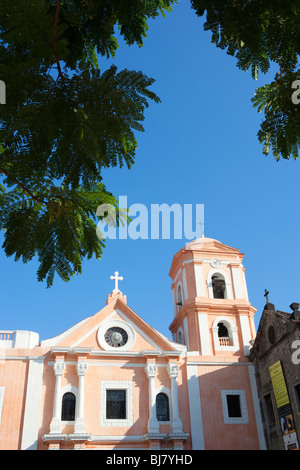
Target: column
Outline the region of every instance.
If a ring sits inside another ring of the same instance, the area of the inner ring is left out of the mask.
[[[188,395],[189,399],[190,419],[191,427],[192,449],[195,450],[204,450],[204,434],[202,418],[201,399],[200,395],[198,366],[188,362],[187,367],[187,373]]]
[[[233,280],[233,285],[234,289],[235,299],[242,299],[244,298],[242,288],[242,286],[240,274],[240,268],[238,263],[231,263],[231,267]]]
[[[55,389],[54,399],[53,412],[53,417],[50,426],[50,433],[61,433],[61,398],[62,400],[61,393],[61,383],[62,375],[64,371],[65,363],[64,365],[64,360],[55,360],[53,367],[56,378]]]
[[[208,317],[206,313],[198,313],[198,321],[199,331],[200,341],[201,355],[210,355],[212,354],[211,349],[210,339],[210,335],[208,323]]]
[[[250,319],[248,315],[240,315],[239,317],[243,343],[244,351],[245,356],[249,355],[250,351],[250,341],[252,338],[250,326]]]
[[[179,369],[178,365],[174,363],[168,363],[168,370],[169,376],[171,380],[171,407],[172,411],[171,432],[172,434],[182,433],[182,424],[179,415],[178,391],[177,378]]]
[[[157,371],[157,366],[153,363],[148,363],[145,367],[145,371],[149,381],[149,410],[148,433],[159,433],[159,424],[157,420],[156,413],[156,403],[155,384],[154,382]]]
[[[29,367],[27,383],[26,398],[23,427],[21,450],[37,450],[39,423],[41,404],[41,397],[43,377],[44,367],[44,357],[37,357],[29,360]],[[0,391],[1,393],[1,386]],[[1,396],[0,401],[1,402]],[[1,409],[1,403],[0,404]]]
[[[76,366],[77,372],[79,379],[78,390],[78,394],[76,402],[76,415],[74,431],[76,433],[85,433],[84,409],[84,379],[87,369],[88,365],[87,365],[86,361],[79,361]]]
[[[205,297],[206,295],[204,291],[204,287],[203,270],[203,265],[202,267],[203,262],[199,260],[194,260],[194,269],[195,283],[196,293],[196,297]]]

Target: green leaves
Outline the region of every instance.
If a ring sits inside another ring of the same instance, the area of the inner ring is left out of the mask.
[[[104,72],[99,70],[98,55],[113,56],[119,46],[113,32],[116,25],[129,45],[135,43],[141,46],[148,28],[147,20],[171,9],[173,0],[136,1],[132,2],[120,0],[72,0],[65,2],[58,0],[4,1],[0,1],[0,79],[6,83],[6,105],[0,106],[0,175],[3,179],[0,189],[0,226],[4,231],[4,250],[6,254],[26,263],[37,256],[39,263],[37,278],[51,286],[56,272],[65,282],[81,271],[83,258],[100,257],[105,244],[96,236],[97,206],[106,203],[114,206],[120,219],[127,221],[127,215],[118,210],[116,198],[106,190],[102,182],[102,169],[125,165],[129,168],[133,165],[137,146],[136,131],[143,132],[144,113],[150,101],[159,102],[159,97],[149,89],[154,81],[139,71],[119,70],[114,65]]]
[[[270,71],[271,65],[278,64],[278,73],[273,82],[257,89],[252,101],[259,112],[265,111],[265,118],[258,133],[259,141],[264,144],[263,151],[267,156],[271,148],[276,161],[281,158],[298,158],[299,132],[299,111],[296,105],[291,102],[291,85],[298,75],[298,59],[300,52],[300,29],[299,22],[300,8],[298,3],[294,0],[254,0],[246,2],[242,0],[191,0],[192,7],[198,16],[202,16],[206,13],[206,19],[203,29],[212,31],[212,42],[237,59],[237,66],[241,69],[246,71],[250,70],[253,79],[257,79],[260,73],[265,74]]]
[[[259,142],[263,144],[263,154],[268,155],[271,149],[274,157],[276,160],[293,158],[294,159],[298,158],[300,139],[300,112],[299,105],[292,102],[292,84],[295,80],[300,79],[299,72],[275,75],[275,80],[271,83],[257,89],[252,100],[253,106],[257,108],[259,112],[265,111],[265,118],[262,122],[260,130],[258,133]]]
[[[103,184],[95,184],[88,190],[79,187],[75,189],[69,189],[62,186],[52,186],[43,192],[44,203],[27,197],[19,188],[0,194],[1,214],[0,220],[1,226],[5,228],[5,239],[3,247],[7,256],[14,256],[17,262],[20,258],[25,263],[31,260],[34,256],[38,256],[39,266],[36,278],[40,281],[46,280],[47,287],[51,287],[55,272],[65,281],[69,281],[74,274],[80,274],[82,269],[82,262],[85,257],[90,258],[94,255],[100,259],[105,245],[103,241],[98,238],[96,231],[96,212],[99,204],[109,204],[118,209],[118,202],[111,194],[107,192]],[[122,214],[123,219],[127,222],[127,214]],[[119,224],[119,216],[117,211],[117,222]],[[36,197],[42,196],[35,192]]]

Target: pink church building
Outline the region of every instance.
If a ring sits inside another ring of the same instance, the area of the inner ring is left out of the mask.
[[[119,275],[115,273],[115,288],[108,296],[105,306],[97,313],[81,321],[56,337],[39,342],[38,334],[27,331],[0,331],[0,449],[26,450],[73,449],[137,450],[264,449],[265,443],[257,393],[254,368],[248,359],[252,341],[255,337],[254,315],[256,310],[249,302],[243,264],[243,256],[240,251],[210,238],[202,237],[187,244],[174,256],[169,274],[172,280],[173,316],[170,326],[172,341],[146,323],[127,303],[126,296],[118,288]]]

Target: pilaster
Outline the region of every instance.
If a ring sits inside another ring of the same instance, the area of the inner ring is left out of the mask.
[[[156,405],[155,382],[155,378],[157,371],[157,365],[153,362],[148,362],[145,367],[145,371],[148,378],[149,384],[149,410],[148,433],[151,434],[159,434],[159,423],[156,417]]]
[[[79,433],[85,433],[84,407],[84,378],[88,368],[87,361],[80,359],[76,365],[76,368],[78,376],[78,393],[76,409],[76,413],[75,424],[74,428],[75,434]]]
[[[172,416],[171,427],[171,433],[174,434],[182,433],[182,423],[179,416],[179,412],[178,391],[177,379],[179,368],[177,364],[171,361],[168,365],[168,373],[171,380],[171,407],[172,411],[171,416]]]
[[[53,368],[55,375],[56,379],[55,386],[54,400],[53,409],[53,415],[52,420],[50,426],[50,434],[57,434],[61,433],[61,425],[62,427],[61,420],[61,381],[65,366],[64,359],[56,359],[54,363]]]

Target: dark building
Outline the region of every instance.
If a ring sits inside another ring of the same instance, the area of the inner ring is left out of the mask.
[[[250,352],[250,361],[254,363],[258,391],[263,420],[267,448],[271,450],[299,449],[300,441],[300,319],[299,304],[293,302],[290,306],[292,313],[283,312],[275,309],[274,305],[269,302],[266,291],[267,303],[262,314],[256,337]]]

